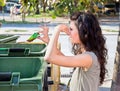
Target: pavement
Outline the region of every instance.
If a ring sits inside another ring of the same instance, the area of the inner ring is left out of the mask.
[[[22,17],[19,15],[15,15],[11,17],[10,17],[9,13],[5,14],[4,15],[0,13],[0,20],[3,20],[12,22],[14,23],[10,23],[2,24],[2,26],[1,30],[12,29],[26,30],[26,28],[32,30],[38,30],[39,26],[48,25],[52,27],[57,26],[55,25],[63,23],[68,24],[69,22],[69,18],[67,17],[58,17],[55,19],[53,19],[49,17],[39,17],[41,18],[37,17],[37,18],[28,17],[24,20],[27,22],[31,22],[33,24],[27,23],[20,23],[16,24],[15,22],[20,21],[22,22]],[[103,31],[103,33],[108,34],[113,34],[119,31],[120,29],[120,17],[118,16],[107,16],[103,17],[100,17],[98,18],[102,29]]]

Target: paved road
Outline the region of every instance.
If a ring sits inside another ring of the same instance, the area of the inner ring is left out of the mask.
[[[40,23],[38,24],[14,24],[16,23],[10,24],[3,24],[2,27],[3,30],[9,29],[13,28],[11,29],[22,29],[23,30],[24,29],[25,31],[26,28],[32,30],[38,29],[39,25],[42,25],[41,22],[46,21],[47,22],[51,22],[47,24],[52,27],[59,23],[68,23],[69,19],[65,18],[58,18],[54,19],[45,17],[42,18],[26,18],[26,21],[35,22]],[[119,19],[120,17],[116,16],[118,17],[100,17],[99,19],[101,27],[103,30],[110,30],[108,29],[118,31],[120,27],[120,23]],[[7,21],[21,21],[21,16],[18,16],[10,17],[8,13],[5,13],[3,18],[3,14],[1,12],[0,14],[0,20],[5,19]]]

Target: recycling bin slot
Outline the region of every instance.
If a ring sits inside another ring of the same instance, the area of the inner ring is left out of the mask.
[[[30,52],[29,48],[10,48],[9,51],[9,56],[20,56],[29,55],[29,50]]]
[[[0,81],[10,81],[12,76],[12,73],[10,72],[0,72]]]

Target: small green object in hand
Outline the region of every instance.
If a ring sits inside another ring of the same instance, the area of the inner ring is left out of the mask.
[[[37,32],[33,34],[28,38],[28,40],[26,41],[30,42],[37,38],[39,35],[39,33]]]

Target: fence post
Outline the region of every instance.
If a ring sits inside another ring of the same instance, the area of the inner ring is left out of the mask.
[[[117,42],[116,55],[114,65],[113,77],[112,80],[111,91],[120,91],[120,30],[118,36],[118,42],[117,40],[118,44]]]

